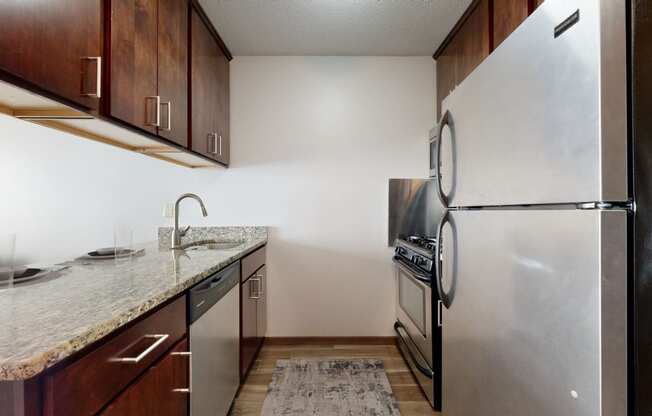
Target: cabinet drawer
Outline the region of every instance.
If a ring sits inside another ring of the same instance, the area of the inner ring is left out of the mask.
[[[265,264],[266,252],[266,247],[264,246],[259,249],[253,252],[242,259],[241,263],[242,267],[242,271],[241,280],[243,283],[248,278],[258,269]]]
[[[161,416],[186,416],[188,412],[188,401],[190,390],[190,386],[188,377],[189,373],[188,369],[190,360],[187,339],[180,342],[161,360],[151,367],[106,408],[102,411],[101,416],[142,416],[146,415]]]
[[[46,416],[67,416],[95,414],[142,372],[186,334],[186,308],[184,296],[157,311],[128,328],[121,331],[115,336],[66,367],[46,376],[44,388]]]

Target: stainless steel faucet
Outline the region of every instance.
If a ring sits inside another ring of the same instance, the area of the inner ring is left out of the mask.
[[[201,198],[195,194],[187,193],[183,194],[176,200],[174,208],[174,229],[172,235],[172,240],[171,249],[177,249],[181,244],[181,238],[186,235],[191,226],[188,226],[182,230],[179,229],[179,207],[180,203],[183,199],[190,198],[195,199],[200,205],[202,212],[202,214],[205,218],[208,214],[204,204]]]

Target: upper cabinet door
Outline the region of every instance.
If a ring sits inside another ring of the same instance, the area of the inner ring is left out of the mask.
[[[160,136],[184,146],[188,145],[188,6],[188,2],[184,0],[159,0],[158,24],[158,90],[160,98],[161,125],[158,130]]]
[[[52,0],[35,2],[22,0],[1,0],[0,5],[0,68],[10,73],[88,109],[98,110],[101,93],[101,59],[102,55],[101,40],[101,10],[102,0]]]
[[[494,47],[498,47],[503,41],[506,38],[528,17],[530,4],[530,0],[494,0],[493,19]]]
[[[221,150],[218,154],[217,160],[227,165],[229,164],[230,154],[230,72],[229,61],[221,49],[222,48],[218,48],[217,66],[216,69],[218,85],[217,87],[218,95],[218,102],[216,124],[219,143]]]
[[[489,22],[490,24],[490,4],[489,0],[480,0],[458,33],[459,38],[459,43],[457,51],[456,68],[456,81],[459,85],[491,52],[491,44]]]
[[[110,115],[154,134],[161,123],[160,99],[157,86],[158,56],[158,38],[157,27],[158,13],[157,0],[111,0],[110,32]]]
[[[229,137],[230,133],[229,122],[229,61],[219,46],[213,35],[198,13],[193,8],[191,20],[191,66],[192,150],[196,151],[226,164],[229,162]]]

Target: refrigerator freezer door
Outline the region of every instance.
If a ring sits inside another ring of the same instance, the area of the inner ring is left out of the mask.
[[[443,187],[449,199],[449,206],[489,206],[627,200],[626,35],[625,1],[619,0],[547,0],[445,99],[442,110],[449,110],[452,128],[444,127],[442,134],[441,166]]]
[[[537,416],[563,415],[584,416],[625,416],[627,408],[627,372],[626,251],[627,213],[622,211],[543,210],[539,211],[509,210],[452,211],[449,223],[444,226],[443,251],[443,287],[451,296],[450,308],[443,311],[443,414],[454,416],[520,415]]]

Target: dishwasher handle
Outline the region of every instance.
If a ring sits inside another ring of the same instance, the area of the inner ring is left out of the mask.
[[[219,284],[223,277],[223,276],[219,274],[209,279],[208,278],[209,282],[203,283],[198,287],[192,290],[197,294],[202,293],[209,291],[214,288]]]
[[[188,317],[190,325],[194,322],[218,302],[235,286],[240,282],[240,262],[238,261],[205,279],[190,289],[188,295]]]

